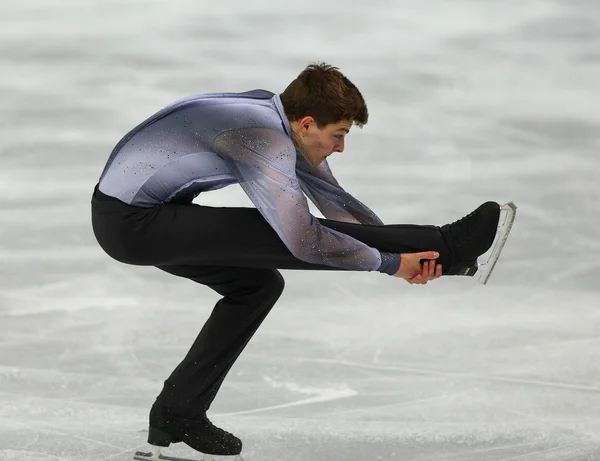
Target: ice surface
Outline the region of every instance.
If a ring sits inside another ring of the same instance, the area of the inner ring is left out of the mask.
[[[0,5],[0,461],[130,461],[135,450],[145,447],[147,411],[167,375],[184,355],[218,298],[212,290],[152,269],[122,265],[106,257],[90,232],[89,195],[113,146],[131,127],[178,96],[205,91],[243,91],[260,87],[279,92],[307,63],[322,59],[338,66],[362,89],[372,115],[368,126],[349,135],[346,152],[329,158],[341,185],[375,210],[386,223],[443,223],[457,219],[488,199],[516,203],[520,212],[502,257],[487,287],[468,279],[441,279],[422,288],[378,273],[284,271],[286,291],[228,377],[212,409],[213,420],[243,438],[247,460],[583,461],[600,459],[600,247],[597,221],[600,210],[600,3],[591,0],[381,1],[362,2],[194,1],[24,0]],[[238,186],[200,196],[198,203],[251,206]],[[192,452],[179,445],[169,453],[190,457]]]

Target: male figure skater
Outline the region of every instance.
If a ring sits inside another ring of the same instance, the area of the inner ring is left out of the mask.
[[[185,358],[168,377],[149,414],[149,442],[153,447],[152,454],[137,453],[137,459],[158,459],[159,448],[181,441],[204,454],[234,456],[241,452],[242,444],[239,438],[211,424],[206,414],[229,370],[282,293],[284,281],[278,269],[374,271],[406,279],[409,283],[424,284],[443,275],[473,275],[477,269],[477,258],[491,248],[499,221],[500,205],[489,201],[461,220],[441,227],[430,225],[385,225],[373,212],[339,185],[329,168],[326,157],[344,150],[345,140],[353,125],[361,127],[368,122],[368,108],[358,88],[336,68],[324,63],[309,64],[280,95],[262,89],[241,93],[196,94],[174,102],[135,127],[114,147],[92,196],[92,224],[97,241],[107,254],[121,263],[151,266],[207,286],[222,296]],[[256,208],[224,208],[201,206],[192,202],[199,194],[239,183]],[[317,218],[310,214],[306,194],[327,219]]]

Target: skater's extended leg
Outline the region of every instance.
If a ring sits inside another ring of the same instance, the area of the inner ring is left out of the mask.
[[[256,208],[210,207],[193,204],[171,204],[149,209],[132,207],[95,191],[92,219],[95,233],[99,243],[110,256],[122,262],[139,265],[219,265],[246,267],[310,270],[344,270],[331,266],[307,263],[295,257]],[[439,227],[427,225],[393,225],[375,226],[341,222],[318,218],[321,224],[351,236],[381,251],[403,253],[434,250],[440,253],[439,263],[446,268],[451,262],[451,253]]]
[[[311,270],[345,270],[326,265],[312,264],[296,258],[288,249],[274,230],[256,208],[211,207],[194,204],[167,204],[153,208],[132,207],[105,195],[96,189],[92,202],[92,219],[95,235],[102,248],[112,257],[122,262],[139,265],[219,265],[241,267]],[[499,204],[488,202],[457,222],[443,226],[403,224],[377,226],[318,219],[321,224],[351,236],[374,248],[384,252],[411,253],[436,250],[440,255],[437,262],[443,266],[443,275],[458,273],[462,263],[475,263],[474,258],[488,250],[495,236],[500,212]]]

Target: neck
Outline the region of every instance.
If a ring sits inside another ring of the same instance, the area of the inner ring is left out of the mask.
[[[298,133],[298,123],[299,122],[295,121],[294,122],[290,122],[291,132],[292,130],[292,136],[291,136],[294,146],[303,153],[305,152],[305,147]]]

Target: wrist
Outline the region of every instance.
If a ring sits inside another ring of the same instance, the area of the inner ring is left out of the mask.
[[[384,273],[394,276],[398,271],[400,267],[401,263],[401,257],[399,253],[381,252],[381,264],[377,271]]]

